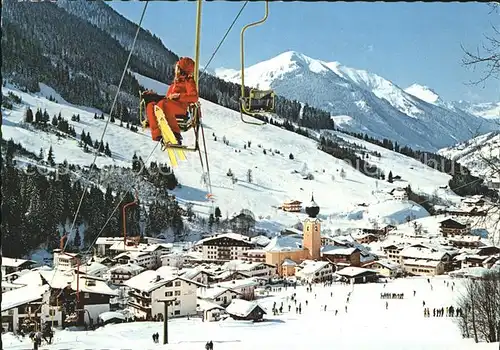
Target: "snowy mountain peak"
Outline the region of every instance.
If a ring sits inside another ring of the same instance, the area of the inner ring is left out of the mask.
[[[406,92],[422,100],[431,104],[437,105],[441,105],[442,101],[439,95],[432,89],[430,87],[418,84],[414,84],[404,90]]]

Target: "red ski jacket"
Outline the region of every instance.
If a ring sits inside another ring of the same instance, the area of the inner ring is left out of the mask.
[[[172,104],[172,111],[175,115],[179,114],[179,115],[187,113],[188,106],[192,103],[197,103],[199,98],[195,80],[191,77],[186,78],[179,78],[175,79],[173,84],[171,84],[166,94],[167,99],[173,94],[179,94],[179,97],[174,99],[169,99],[168,104]]]

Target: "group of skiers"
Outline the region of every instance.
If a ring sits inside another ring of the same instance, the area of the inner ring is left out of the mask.
[[[462,314],[462,309],[460,308],[455,308],[452,306],[448,307],[434,308],[433,309],[432,317],[442,317],[444,316],[449,317],[460,317]],[[424,317],[430,317],[430,309],[427,307],[428,308],[424,308]]]
[[[380,298],[383,299],[404,299],[404,293],[380,293]]]

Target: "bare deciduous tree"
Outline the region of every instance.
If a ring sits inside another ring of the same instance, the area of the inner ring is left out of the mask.
[[[499,340],[500,324],[500,271],[496,270],[486,273],[481,279],[469,279],[465,281],[464,290],[463,294],[458,303],[458,307],[463,311],[458,318],[458,324],[464,337],[469,338],[474,338],[475,342],[483,341],[490,342],[495,342]]]
[[[483,82],[492,77],[498,78],[500,71],[500,32],[498,28],[492,25],[492,34],[485,34],[485,41],[475,51],[466,49],[462,45],[462,50],[464,51],[465,55],[462,62],[465,66],[474,67],[479,66],[484,69],[484,75],[478,80],[471,83],[475,84]],[[490,3],[491,10],[490,13],[499,13],[499,3]]]

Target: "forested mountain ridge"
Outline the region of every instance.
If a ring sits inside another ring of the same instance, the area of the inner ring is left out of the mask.
[[[136,25],[117,13],[102,1],[92,1],[84,2],[64,1],[58,4],[47,2],[36,3],[5,0],[3,9],[2,70],[4,78],[31,91],[39,91],[38,83],[43,82],[58,91],[64,99],[75,104],[96,107],[108,113],[125,64],[136,29]],[[173,80],[173,65],[179,56],[165,48],[159,39],[145,30],[141,30],[129,66],[130,70],[168,84]],[[329,114],[318,109],[307,106],[307,115],[303,117],[303,104],[278,97],[277,106],[277,115],[282,118],[315,129],[326,128],[333,129],[334,126]],[[208,74],[203,74],[200,79],[200,97],[237,111],[240,88],[239,84],[232,84]],[[119,97],[119,106],[127,106],[131,122],[138,123],[138,94],[140,86],[132,74],[127,73]]]

